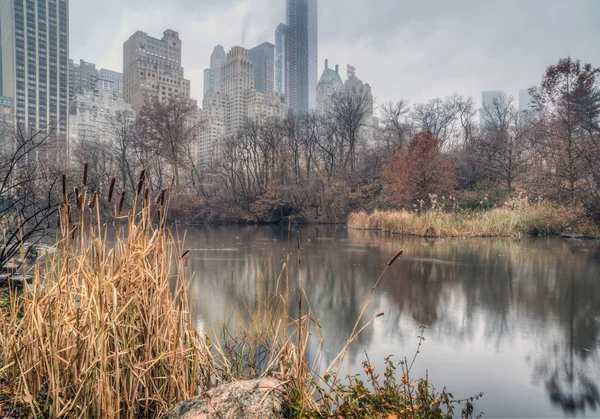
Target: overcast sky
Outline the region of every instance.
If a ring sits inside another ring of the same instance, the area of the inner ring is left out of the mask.
[[[331,67],[337,63],[344,72],[347,62],[356,66],[358,77],[371,85],[378,103],[405,97],[413,104],[456,92],[474,96],[480,102],[482,90],[502,90],[516,96],[519,88],[538,84],[546,67],[568,55],[600,67],[600,0],[319,0],[319,77],[327,57]],[[215,44],[222,44],[226,50],[235,45],[251,48],[265,41],[274,42],[274,31],[278,23],[285,22],[285,0],[70,0],[70,57],[76,60],[83,59],[96,63],[97,67],[122,71],[123,44],[137,29],[159,38],[166,28],[178,31],[182,40],[182,59],[186,78],[191,80],[193,97],[201,102],[203,87],[203,69],[209,65],[209,57]]]

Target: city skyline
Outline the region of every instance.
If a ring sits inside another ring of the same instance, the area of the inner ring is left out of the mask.
[[[516,98],[520,88],[538,84],[545,68],[563,56],[569,55],[591,63],[600,63],[600,51],[594,44],[600,36],[600,29],[593,19],[600,13],[600,2],[582,0],[576,9],[559,0],[550,1],[547,8],[549,13],[540,14],[538,6],[512,1],[489,5],[482,5],[474,1],[420,3],[411,0],[398,6],[396,2],[382,1],[372,6],[368,1],[357,1],[348,9],[347,4],[339,0],[319,3],[319,75],[323,70],[324,58],[339,64],[343,68],[349,62],[361,69],[361,79],[370,83],[378,103],[405,97],[415,103],[456,92],[472,96],[479,101],[482,90],[503,90]],[[122,67],[122,43],[138,28],[157,38],[168,27],[179,32],[185,41],[182,64],[192,85],[191,96],[200,101],[203,95],[203,73],[215,45],[220,44],[227,50],[236,45],[251,48],[265,41],[274,43],[274,30],[285,18],[285,0],[227,0],[217,3],[182,0],[168,4],[142,0],[131,0],[126,3],[110,0],[100,3],[82,0],[71,4],[71,58],[95,62],[97,66],[119,71]],[[109,42],[93,33],[114,33]],[[504,21],[503,25],[486,25],[491,19]],[[96,17],[94,22],[84,19],[89,13]]]

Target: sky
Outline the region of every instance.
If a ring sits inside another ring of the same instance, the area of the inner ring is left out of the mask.
[[[377,104],[406,97],[410,103],[419,103],[456,92],[472,96],[480,103],[482,90],[503,90],[517,98],[519,89],[539,84],[545,69],[563,57],[570,56],[600,67],[600,0],[318,0],[319,28],[319,77],[327,59],[331,68],[338,63],[344,79],[346,64],[355,65],[359,79],[370,84]],[[164,30],[172,29],[178,32],[182,41],[182,61],[185,77],[191,80],[192,97],[201,101],[203,89],[203,69],[209,66],[209,58],[215,45],[220,44],[227,50],[235,45],[251,48],[265,41],[273,42],[276,25],[285,21],[285,0],[70,0],[70,58],[94,62],[96,66],[122,72],[123,43],[138,29],[160,39]]]

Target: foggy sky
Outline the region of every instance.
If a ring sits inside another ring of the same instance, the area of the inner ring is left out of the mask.
[[[538,84],[546,67],[568,55],[600,67],[600,0],[331,0],[319,0],[319,77],[327,57],[331,67],[339,63],[344,80],[346,63],[356,66],[358,77],[371,85],[378,103],[405,97],[413,104],[456,92],[471,95],[479,102],[482,90],[503,90],[517,98],[517,89]],[[165,28],[178,31],[182,40],[182,60],[186,78],[191,80],[192,96],[201,103],[203,88],[203,69],[208,67],[210,55],[215,44],[222,44],[226,50],[235,45],[251,48],[265,41],[274,42],[274,32],[278,23],[285,22],[285,0],[70,0],[70,58],[92,61],[100,68],[122,71],[123,43],[138,29],[160,39]]]

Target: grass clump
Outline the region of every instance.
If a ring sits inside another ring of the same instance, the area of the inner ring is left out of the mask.
[[[5,379],[15,393],[14,402],[27,405],[35,417],[81,417],[126,418],[159,416],[177,402],[194,396],[209,385],[212,372],[209,349],[192,322],[180,250],[161,220],[154,225],[148,198],[141,197],[127,217],[115,216],[117,227],[113,246],[108,244],[106,224],[101,224],[99,214],[92,218],[98,208],[96,194],[88,201],[85,192],[77,198],[77,208],[65,202],[60,211],[60,228],[57,234],[56,251],[43,266],[35,266],[33,283],[21,294],[11,296],[8,313],[3,313],[1,326],[2,362]],[[77,225],[68,222],[77,218]]]
[[[349,228],[382,231],[401,234],[429,237],[518,237],[528,235],[548,235],[559,234],[571,230],[571,226],[577,223],[578,214],[574,213],[565,207],[554,205],[548,202],[530,202],[526,199],[514,199],[502,206],[483,211],[473,211],[455,210],[450,212],[436,208],[426,211],[382,211],[376,210],[370,214],[363,211],[350,214],[347,224]]]

